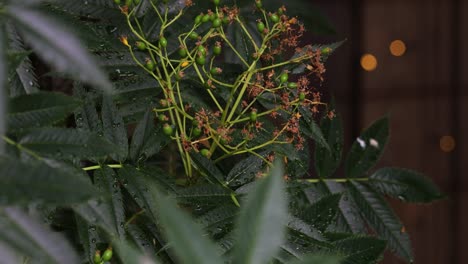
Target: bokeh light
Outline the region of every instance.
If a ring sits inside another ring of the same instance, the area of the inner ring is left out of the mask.
[[[406,44],[401,40],[396,40],[392,41],[389,47],[390,51],[393,56],[398,56],[396,57],[402,56],[405,54],[406,50]]]
[[[455,148],[456,144],[455,139],[451,136],[444,136],[440,138],[440,148],[442,151],[447,153],[452,152]]]
[[[361,66],[362,68],[367,71],[374,71],[377,67],[378,64],[377,59],[374,55],[370,54],[364,54],[361,58],[361,62],[360,60]]]

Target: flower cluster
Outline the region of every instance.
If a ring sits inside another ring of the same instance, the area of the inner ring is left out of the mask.
[[[156,16],[162,21],[158,40],[146,39],[135,14],[135,4],[121,6],[122,13],[126,16],[129,27],[137,40],[134,45],[125,37],[121,38],[122,43],[127,46],[135,61],[157,81],[162,89],[163,97],[154,111],[163,127],[163,131],[177,143],[187,174],[191,176],[191,155],[199,153],[216,161],[239,154],[248,153],[255,154],[273,144],[292,144],[298,149],[304,148],[305,140],[301,132],[301,109],[314,113],[318,112],[321,105],[320,95],[311,84],[311,77],[321,82],[325,71],[322,58],[332,51],[328,48],[300,47],[301,40],[306,28],[297,18],[288,16],[284,6],[279,8],[274,12],[266,12],[260,0],[255,0],[256,12],[255,29],[240,16],[240,11],[237,7],[220,6],[220,0],[213,0],[214,8],[200,13],[195,17],[191,29],[176,36],[171,35],[170,42],[178,41],[178,52],[172,52],[167,48],[168,40],[165,36],[170,31],[171,27],[194,3],[188,0],[177,14],[170,15],[167,1],[157,3],[150,1]],[[227,57],[237,62],[239,70],[233,74],[233,69],[223,67]],[[237,27],[243,36],[228,34],[230,27]],[[148,58],[143,61],[137,58],[136,52],[144,52]],[[201,98],[193,98],[194,89]],[[261,157],[267,162],[267,158]]]

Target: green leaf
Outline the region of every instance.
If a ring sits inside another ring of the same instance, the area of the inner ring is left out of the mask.
[[[223,262],[218,254],[219,250],[204,234],[200,226],[194,223],[188,214],[177,208],[175,201],[162,195],[153,188],[152,193],[157,203],[159,214],[159,218],[170,243],[172,243],[172,248],[180,259],[181,263],[214,264],[223,263]]]
[[[24,51],[12,51],[10,49],[7,53],[6,52],[8,64],[7,63],[8,69],[8,74],[11,78],[16,72],[16,70],[22,63],[31,53],[32,52]]]
[[[14,69],[10,69],[10,72],[14,70],[15,74],[11,76],[10,85],[10,96],[14,97],[25,94],[29,94],[39,92],[39,86],[35,70],[29,57],[25,57],[18,67]],[[7,29],[8,29],[10,43],[10,47],[13,51],[21,54],[30,53],[31,51],[26,49],[23,40],[19,35],[17,31],[14,27],[10,25]]]
[[[138,263],[151,264],[155,264],[159,263],[159,262],[149,256],[138,250],[125,241],[119,240],[114,240],[113,243],[112,243],[118,254],[117,254],[120,259],[123,263]]]
[[[38,153],[63,159],[78,158],[87,159],[93,157],[102,157],[115,152],[116,148],[111,143],[95,134],[74,129],[52,128],[41,128],[41,129],[28,130],[29,133],[23,136],[20,141],[20,144],[26,148]]]
[[[109,0],[89,0],[85,3],[78,1],[74,1],[60,0],[56,2],[65,10],[69,13],[74,15],[79,16],[86,14],[87,17],[97,19],[107,18],[108,19],[115,20],[121,18],[123,20],[121,12],[118,7],[113,1]]]
[[[259,157],[255,155],[251,155],[251,156],[237,163],[231,170],[228,174],[226,180],[230,186],[240,186],[252,181],[256,178],[256,175],[262,168],[265,165],[263,160]],[[262,152],[264,153],[260,153],[261,156],[266,156],[267,152]]]
[[[294,144],[273,144],[265,148],[266,150],[264,156],[266,157],[268,153],[272,152],[287,157],[287,164],[285,174],[289,175],[296,178],[299,178],[305,175],[309,175],[309,171],[310,155],[309,151],[299,151]],[[270,138],[270,133],[271,129],[267,128],[265,131],[265,140],[261,143],[267,142]],[[306,143],[303,147],[307,149],[310,146]]]
[[[328,243],[323,235],[323,232],[319,230],[313,226],[307,223],[299,218],[293,216],[289,216],[287,228],[288,232],[288,237],[295,238],[291,240],[295,241],[301,239],[304,245],[312,245],[316,247],[323,248],[329,248],[331,247]],[[287,239],[290,240],[292,239]]]
[[[313,118],[311,111],[308,110],[304,108],[300,108],[300,110],[302,117],[303,122],[300,123],[302,133],[303,133],[308,137],[312,138],[317,144],[317,145],[326,149],[330,152],[330,147],[325,139],[321,129],[320,128],[316,123]]]
[[[339,208],[339,203],[342,196],[341,192],[336,194],[332,194],[321,198],[321,199],[314,203],[307,209],[303,213],[301,218],[308,223],[313,227],[323,232],[327,229],[327,228],[336,218]]]
[[[158,218],[157,210],[155,207],[155,203],[149,189],[149,186],[156,185],[160,187],[165,187],[166,190],[174,187],[170,185],[161,184],[165,176],[162,171],[154,168],[150,169],[151,174],[147,174],[146,171],[141,169],[139,170],[129,165],[124,165],[118,172],[119,179],[122,181],[124,186],[137,204],[151,217],[152,217],[155,222]]]
[[[59,93],[42,92],[33,94],[16,97],[11,99],[9,103],[9,113],[7,117],[8,126],[11,131],[30,128],[52,125],[64,119],[78,107],[81,105],[81,101],[69,96]]]
[[[357,236],[353,236],[337,241],[336,240],[333,244],[338,251],[343,255],[343,259],[342,264],[374,264],[381,260],[386,247],[386,242],[382,240],[371,237]]]
[[[7,84],[8,64],[4,62],[6,62],[5,49],[6,51],[6,36],[4,28],[2,24],[0,24],[0,136],[3,136],[6,132],[6,125],[4,121],[6,116],[6,99]],[[0,154],[4,154],[4,143],[3,139],[0,139]]]
[[[357,205],[347,189],[341,183],[337,183],[332,181],[328,181],[324,182],[321,182],[315,185],[316,189],[312,189],[312,191],[325,195],[340,193],[342,194],[342,198],[340,201],[338,214],[336,220],[333,222],[331,224],[327,230],[331,230],[334,232],[361,233],[365,233],[366,229],[365,224],[357,209]]]
[[[238,23],[234,23],[228,27],[226,31],[226,35],[229,40],[240,55],[243,58],[248,62],[254,52],[252,43],[250,41],[244,33]],[[243,63],[232,49],[228,48],[225,52],[225,58],[227,62],[242,65],[244,68],[248,66]],[[245,20],[242,22],[248,24]]]
[[[99,227],[109,235],[113,238],[115,237],[119,237],[118,225],[116,223],[112,208],[102,201],[103,200],[96,199],[95,200],[91,200],[86,203],[81,204],[73,206],[73,210],[89,224],[91,228],[95,228]],[[124,223],[121,224],[124,225]]]
[[[61,166],[53,167],[42,162],[31,161],[27,163],[11,158],[0,156],[0,194],[0,205],[26,205],[32,203],[43,203],[57,205],[63,205],[84,202],[96,196],[96,192],[91,183],[82,172],[82,171]]]
[[[79,215],[75,214],[76,226],[80,242],[90,263],[93,263],[93,258],[97,249],[97,244],[102,242],[98,233],[98,229],[94,225],[90,225]]]
[[[74,75],[78,79],[84,81],[106,91],[112,91],[112,86],[105,74],[97,65],[91,56],[82,45],[78,39],[67,30],[61,26],[60,22],[51,17],[47,14],[26,6],[18,4],[18,5],[12,4],[6,7],[8,15],[12,19],[24,38],[37,52],[37,54],[60,71]]]
[[[315,254],[311,255],[307,255],[302,258],[302,260],[290,262],[290,264],[342,264],[342,257],[331,255],[320,255]]]
[[[164,134],[162,127],[163,126],[158,126],[153,130],[151,134],[147,135],[147,137],[143,143],[140,150],[139,151],[139,155],[137,159],[139,161],[143,161],[159,153],[164,147],[168,145],[171,141],[170,137]]]
[[[363,133],[353,144],[346,160],[345,167],[346,175],[351,178],[361,177],[365,175],[369,169],[370,169],[375,165],[382,155],[389,136],[389,122],[388,117],[383,117],[375,122],[367,129]]]
[[[102,116],[104,132],[105,137],[111,142],[117,146],[118,150],[115,154],[111,154],[111,158],[116,161],[122,162],[126,160],[128,153],[128,140],[127,136],[126,127],[122,118],[113,102],[111,97],[107,96],[104,96],[102,107]]]
[[[158,249],[154,244],[156,243],[153,243],[153,238],[151,234],[136,224],[130,224],[126,226],[126,228],[129,241],[130,240],[134,243],[139,250],[147,254],[148,255],[155,255],[155,254],[158,250]],[[151,221],[147,222],[151,224]]]
[[[179,203],[186,204],[198,204],[196,205],[205,204],[219,204],[227,202],[231,200],[231,192],[225,188],[219,185],[211,184],[204,184],[202,185],[198,185],[184,188],[177,193],[176,197]]]
[[[81,263],[79,257],[71,245],[64,236],[41,225],[39,220],[34,219],[19,209],[10,207],[12,208],[5,208],[0,210],[0,245],[3,243],[8,246],[14,255],[27,256],[36,263],[55,263],[59,264],[64,263],[76,264]],[[2,261],[4,261],[3,255],[2,253]]]
[[[86,92],[81,82],[74,82],[73,89],[74,96],[80,98],[84,102],[81,107],[77,108],[75,112],[75,121],[77,129],[96,133],[99,135],[103,135],[103,131],[101,119],[100,121],[96,108],[94,100],[91,95]]]
[[[138,124],[132,137],[132,139],[129,152],[130,152],[130,157],[133,161],[137,161],[141,155],[141,151],[145,144],[154,133],[155,132],[154,119],[154,114],[149,108]]]
[[[124,188],[128,190],[134,201],[155,221],[158,217],[156,211],[154,211],[154,202],[153,197],[149,191],[149,186],[153,184],[147,176],[135,168],[129,165],[125,165],[118,171],[119,175],[119,179],[123,182]]]
[[[406,202],[427,203],[443,198],[444,196],[439,190],[437,186],[427,177],[417,172],[411,170],[398,168],[383,168],[375,172],[370,178],[370,183],[379,191],[384,194],[386,194]]]
[[[258,181],[253,191],[248,195],[246,203],[242,204],[236,232],[237,242],[234,252],[234,263],[268,263],[279,249],[285,237],[285,226],[288,214],[287,211],[287,198],[282,177],[284,172],[282,164],[277,161],[269,174],[265,179]]]
[[[355,181],[351,181],[348,185],[352,196],[355,200],[358,207],[363,217],[382,239],[388,241],[388,245],[397,255],[410,262],[413,262],[413,255],[409,238],[398,218],[393,212],[382,196],[377,193],[370,187],[366,184]]]
[[[175,182],[175,178],[166,171],[156,166],[152,165],[147,165],[149,166],[141,167],[140,166],[139,171],[152,181],[153,181],[163,190],[170,194],[176,194],[179,192],[179,188],[176,186]]]
[[[239,213],[239,208],[231,203],[232,204],[223,205],[212,210],[201,216],[197,218],[197,222],[205,229],[209,230],[216,229],[222,229],[229,225],[232,225],[236,217]]]
[[[326,140],[331,149],[331,151],[319,145],[315,146],[315,169],[317,173],[320,178],[328,178],[335,172],[339,165],[341,160],[344,142],[342,122],[340,116],[335,116],[332,120],[326,116],[321,120],[321,127]]]
[[[125,213],[122,194],[119,182],[117,180],[115,172],[107,166],[103,166],[102,168],[98,170],[94,173],[94,177],[95,185],[99,188],[103,195],[103,203],[108,209],[106,210],[112,212],[112,218],[114,221],[114,225],[116,228],[116,232],[122,240],[125,236],[125,232],[124,227],[125,221]]]
[[[200,154],[194,153],[196,154],[191,155],[192,160],[198,171],[200,173],[206,177],[207,179],[213,183],[223,183],[224,176],[220,169],[210,160],[204,157]]]

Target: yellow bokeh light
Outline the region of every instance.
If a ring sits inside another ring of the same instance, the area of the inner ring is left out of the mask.
[[[377,59],[374,55],[370,54],[364,54],[361,58],[361,62],[360,60],[361,66],[362,68],[367,71],[372,71],[376,69],[378,64]]]
[[[442,151],[447,153],[452,152],[455,148],[456,144],[455,139],[451,136],[444,136],[440,138],[440,148]]]
[[[406,51],[406,44],[401,40],[395,40],[393,41],[392,41],[389,47],[391,54],[398,57],[404,55]]]

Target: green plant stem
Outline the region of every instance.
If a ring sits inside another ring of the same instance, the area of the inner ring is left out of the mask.
[[[270,69],[276,68],[287,65],[293,63],[298,63],[305,60],[312,58],[311,56],[306,55],[301,57],[290,59],[290,60],[275,64],[257,69],[256,71],[259,72],[264,71]]]
[[[103,167],[100,165],[93,165],[95,166],[91,166],[83,168],[81,168],[85,171],[89,171],[101,169]],[[104,164],[104,165],[109,167],[111,168],[118,169],[123,168],[123,165],[121,164]]]
[[[144,213],[145,213],[145,210],[143,209],[139,211],[132,215],[125,223],[125,227],[126,227],[133,221],[137,218]]]
[[[334,179],[300,179],[296,181],[301,182],[314,183],[325,182],[329,181],[332,182],[343,183],[353,181],[368,181],[371,179],[367,178],[336,178]]]
[[[27,148],[26,148],[19,143],[11,139],[6,136],[2,136],[2,139],[7,143],[11,145],[16,147],[17,149],[26,153],[39,160],[42,160],[42,157],[38,155],[38,154],[31,150]]]

